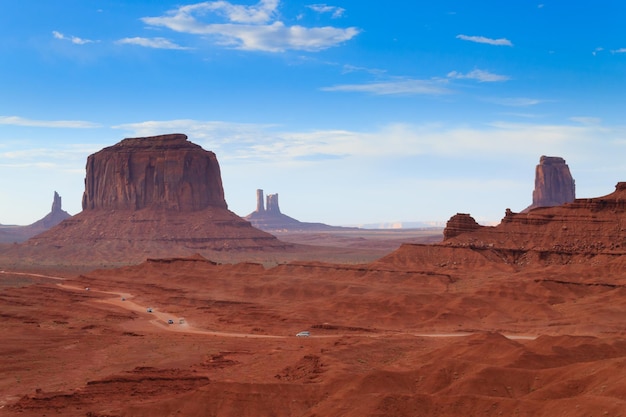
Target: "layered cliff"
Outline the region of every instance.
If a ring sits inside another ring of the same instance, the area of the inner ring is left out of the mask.
[[[461,248],[489,252],[509,264],[521,265],[525,264],[587,262],[592,258],[601,257],[609,259],[619,259],[626,253],[626,182],[618,182],[613,193],[600,197],[579,199],[558,206],[537,208],[524,213],[515,213],[507,208],[505,216],[497,226],[479,226],[460,233],[454,233],[458,228],[457,222],[448,222],[454,227],[444,230],[445,239],[441,246]]]
[[[546,267],[568,266],[575,269],[595,265],[604,265],[602,274],[616,274],[621,277],[626,266],[626,182],[618,182],[614,192],[604,196],[592,198],[581,198],[558,206],[537,208],[525,213],[515,213],[507,208],[505,216],[497,226],[476,226],[469,215],[456,215],[451,218],[444,233],[446,237],[442,243],[429,245],[405,244],[395,252],[375,263],[401,269],[414,270],[418,268],[432,267],[446,277],[449,270],[472,270],[517,272],[523,269],[536,268],[538,276],[546,276]],[[585,285],[613,285],[601,283],[602,275],[592,277]]]
[[[458,213],[449,219],[444,230],[444,239],[449,239],[458,235],[475,230],[481,227],[475,220],[472,216],[466,213]]]

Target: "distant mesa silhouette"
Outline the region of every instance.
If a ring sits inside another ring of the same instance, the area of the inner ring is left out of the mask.
[[[256,210],[243,218],[247,220],[255,227],[268,232],[289,231],[320,231],[343,230],[354,230],[358,228],[349,227],[333,226],[322,223],[303,222],[295,219],[282,213],[279,206],[278,198],[278,194],[268,194],[264,200],[264,191],[261,189],[257,189],[256,194],[257,197]]]
[[[526,212],[538,207],[549,207],[556,206],[575,201],[575,183],[568,166],[563,158],[559,157],[541,156],[540,161],[535,170],[535,187],[533,193],[533,203],[521,212]]]
[[[29,225],[23,226],[14,226],[0,225],[0,243],[11,243],[22,242],[33,236],[34,236],[47,230],[58,224],[72,215],[62,209],[62,200],[60,195],[55,190],[51,210],[51,211],[43,218]]]
[[[143,261],[147,258],[189,256],[197,253],[209,257],[211,252],[285,248],[290,246],[270,234],[255,228],[247,221],[228,210],[224,196],[220,168],[215,154],[189,141],[185,134],[170,134],[150,137],[128,138],[87,157],[85,185],[81,212],[23,243],[19,249],[29,256],[50,259],[78,259],[82,261],[125,264]]]

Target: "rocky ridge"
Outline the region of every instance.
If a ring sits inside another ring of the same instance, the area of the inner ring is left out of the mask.
[[[444,231],[445,240],[441,243],[433,245],[404,245],[400,250],[400,257],[411,256],[416,259],[422,256],[418,253],[429,253],[424,262],[457,267],[470,263],[493,263],[515,268],[544,265],[558,265],[595,262],[623,262],[622,258],[626,253],[626,182],[618,182],[614,192],[602,197],[578,199],[560,206],[537,208],[525,213],[515,213],[507,208],[505,216],[497,226],[477,226],[469,214],[454,215]],[[392,254],[388,261],[393,258],[397,260],[398,254]]]

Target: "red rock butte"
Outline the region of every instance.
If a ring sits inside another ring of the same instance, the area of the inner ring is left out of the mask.
[[[129,138],[89,156],[87,160],[83,211],[45,232],[12,249],[19,258],[45,264],[50,262],[120,264],[140,262],[150,257],[189,256],[198,253],[210,258],[216,252],[228,251],[285,249],[290,246],[267,233],[255,228],[247,221],[228,210],[224,195],[219,164],[215,154],[189,141],[184,133],[149,137]]]
[[[183,134],[171,134],[144,138],[127,138],[88,157],[86,168],[85,190],[82,204],[83,210],[138,210],[146,208],[171,210],[185,212],[197,211],[210,207],[227,208],[221,178],[220,168],[215,154],[187,140],[187,136]]]
[[[560,157],[541,156],[540,161],[535,170],[535,187],[533,191],[533,203],[522,212],[526,212],[534,208],[557,206],[565,203],[569,203],[575,200],[575,182],[570,172],[569,167],[564,159]]]

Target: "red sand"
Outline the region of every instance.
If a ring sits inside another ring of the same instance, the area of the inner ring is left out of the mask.
[[[436,259],[415,253],[409,245],[380,261],[366,264],[289,263],[268,268],[252,263],[218,265],[198,258],[152,261],[136,266],[78,274],[43,272],[36,276],[1,273],[0,415],[14,416],[276,416],[623,416],[626,409],[626,341],[623,321],[626,316],[626,279],[616,265],[571,265],[515,270],[466,257],[458,266],[434,267]],[[294,337],[300,330],[310,330],[311,338]]]

